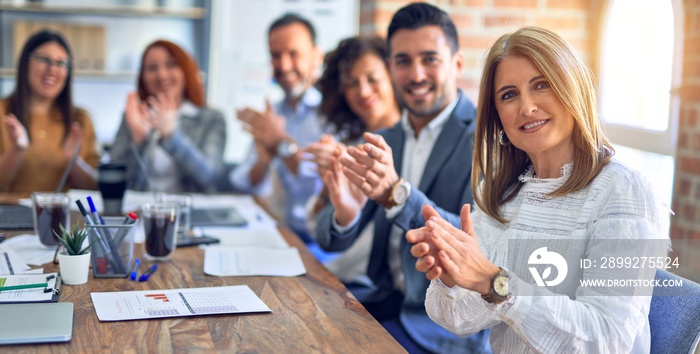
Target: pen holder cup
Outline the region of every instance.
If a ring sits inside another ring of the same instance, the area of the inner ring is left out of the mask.
[[[103,277],[110,278],[125,277],[130,274],[134,248],[134,237],[136,224],[124,224],[124,217],[104,217],[104,225],[87,225],[88,237],[91,247],[91,261],[93,272],[93,277]]]

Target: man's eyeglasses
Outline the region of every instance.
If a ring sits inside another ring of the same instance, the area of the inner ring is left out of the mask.
[[[36,60],[47,68],[49,68],[54,65],[61,69],[67,70],[70,66],[70,61],[66,60],[53,60],[50,58],[37,54],[31,54],[30,58]]]

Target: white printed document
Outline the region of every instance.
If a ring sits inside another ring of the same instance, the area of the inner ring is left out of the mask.
[[[296,276],[305,274],[306,270],[297,249],[293,248],[274,249],[266,248],[243,247],[239,248],[220,246],[205,247],[204,271],[206,274],[218,276]]]
[[[99,321],[117,321],[174,317],[193,316],[217,314],[272,312],[258,296],[246,285],[210,287],[197,288],[139,291],[109,292],[92,292],[91,296]]]
[[[45,274],[27,274],[5,275],[0,275],[0,304],[10,303],[33,302],[54,302],[58,301],[60,287],[61,283],[59,279],[58,273],[47,273]]]

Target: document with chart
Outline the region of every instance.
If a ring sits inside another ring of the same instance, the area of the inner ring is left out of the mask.
[[[143,319],[221,314],[267,312],[272,312],[253,291],[246,285],[197,288],[139,291],[111,292],[92,292],[91,296],[99,321],[117,321]]]

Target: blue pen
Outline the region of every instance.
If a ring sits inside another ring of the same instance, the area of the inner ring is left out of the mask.
[[[133,281],[135,281],[137,277],[137,273],[138,269],[140,266],[140,259],[136,258],[134,262],[134,266],[132,271],[130,275],[130,279]]]
[[[95,223],[99,223],[98,222],[102,225],[106,224],[105,223],[104,220],[98,213],[95,205],[91,196],[89,196],[85,199],[87,199],[89,206],[90,210],[90,214],[91,214]]]
[[[139,282],[143,282],[149,279],[150,275],[152,275],[158,268],[157,264],[153,264],[146,272],[139,277]]]

